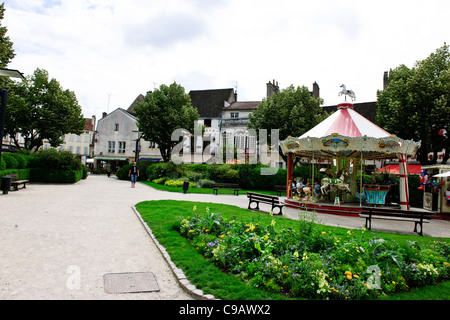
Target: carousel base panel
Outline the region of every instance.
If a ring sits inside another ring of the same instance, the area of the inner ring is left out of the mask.
[[[333,214],[358,217],[361,212],[360,203],[346,203],[338,205],[334,205],[334,203],[330,201],[320,201],[316,202],[304,201],[293,199],[285,199],[284,202],[285,206],[296,209],[301,209],[309,211],[313,211],[319,213]]]

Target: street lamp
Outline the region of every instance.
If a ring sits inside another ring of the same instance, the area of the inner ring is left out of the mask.
[[[143,132],[139,131],[140,130],[136,131],[133,130],[132,132],[135,133],[137,133],[136,145],[135,154],[135,162],[138,162],[139,160],[139,148],[140,148],[139,144],[141,137],[142,139]]]
[[[4,130],[6,111],[6,107],[8,91],[5,89],[0,89],[1,106],[0,115],[0,160],[1,162],[1,157],[3,146],[3,140]],[[4,68],[0,68],[0,77],[5,77],[16,78],[25,79],[25,78],[22,73],[21,73],[17,70],[8,69]]]

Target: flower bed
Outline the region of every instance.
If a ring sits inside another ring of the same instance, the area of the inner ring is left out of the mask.
[[[179,232],[190,240],[191,244],[208,259],[227,272],[235,274],[256,287],[290,296],[314,299],[369,299],[419,286],[433,284],[438,281],[450,278],[449,247],[447,243],[438,240],[426,248],[421,248],[415,241],[401,245],[394,241],[371,236],[366,232],[359,236],[350,231],[344,236],[337,236],[321,230],[320,225],[315,223],[313,217],[305,215],[291,227],[281,229],[276,227],[276,219],[271,219],[270,223],[257,218],[247,221],[224,219],[220,213],[211,213],[207,208],[204,214],[197,214],[194,206],[194,215],[190,217],[179,217]]]

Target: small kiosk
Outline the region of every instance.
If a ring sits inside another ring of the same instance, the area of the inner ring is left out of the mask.
[[[423,190],[423,208],[427,210],[434,211],[445,218],[450,218],[450,165],[432,165],[428,166],[422,166],[421,183],[420,189]]]

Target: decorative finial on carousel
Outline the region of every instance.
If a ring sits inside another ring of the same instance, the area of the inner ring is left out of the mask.
[[[347,90],[345,85],[343,83],[340,87],[342,88],[342,90],[339,94],[339,96],[345,95],[345,101],[347,101],[347,96],[349,96],[350,97],[352,101],[354,101],[356,100],[356,96],[354,92],[351,90]]]

